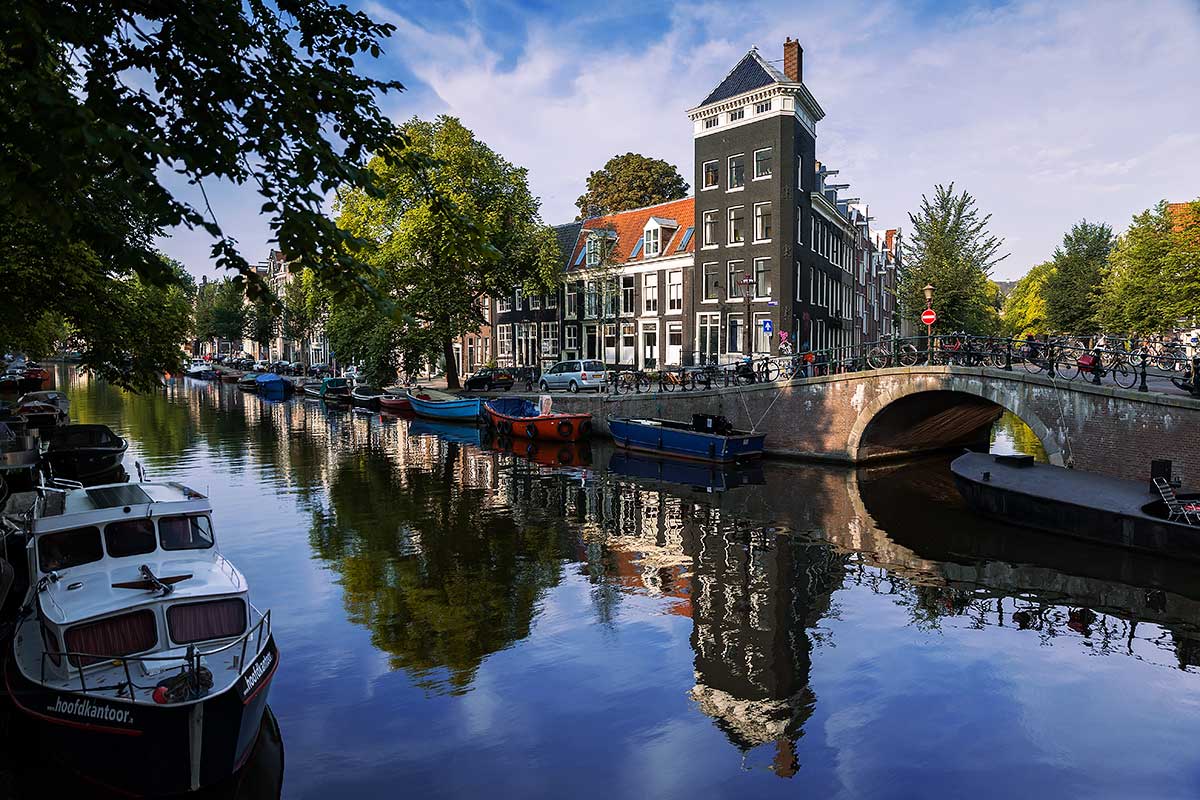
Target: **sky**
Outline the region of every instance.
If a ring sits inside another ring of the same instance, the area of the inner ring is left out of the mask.
[[[781,60],[784,37],[798,38],[804,48],[804,82],[827,113],[817,127],[817,159],[840,171],[838,180],[869,206],[874,228],[908,227],[908,215],[937,184],[952,183],[974,195],[1009,256],[993,272],[994,279],[1011,280],[1048,258],[1072,224],[1082,219],[1109,223],[1119,233],[1135,214],[1163,199],[1178,201],[1200,198],[1200,94],[1194,62],[1200,50],[1200,1],[1154,2],[811,2],[699,2],[536,0],[371,0],[350,3],[397,28],[379,60],[361,59],[362,71],[403,82],[407,91],[383,97],[381,105],[394,120],[452,114],[507,160],[528,169],[531,188],[541,199],[543,220],[551,224],[572,220],[588,174],[614,155],[632,151],[672,162],[689,183],[693,174],[691,124],[686,116],[753,45],[768,60]],[[271,246],[266,220],[256,216],[262,201],[250,187],[222,186],[209,191],[218,218],[252,262],[265,258]],[[205,234],[179,230],[161,246],[197,275],[215,275]]]

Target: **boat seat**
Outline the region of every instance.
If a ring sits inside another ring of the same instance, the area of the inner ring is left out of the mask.
[[[1174,521],[1180,519],[1189,524],[1200,525],[1200,513],[1197,513],[1197,508],[1194,504],[1184,505],[1178,498],[1172,486],[1162,477],[1154,477],[1153,484],[1158,491],[1168,511],[1168,521]]]

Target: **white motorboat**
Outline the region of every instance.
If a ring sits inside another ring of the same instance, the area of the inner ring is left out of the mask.
[[[259,730],[278,658],[269,615],[251,605],[245,576],[216,547],[208,498],[179,483],[145,481],[94,487],[40,488],[28,513],[27,566],[30,585],[15,624],[10,656],[4,666],[6,687],[16,706],[41,726],[43,744],[89,778],[137,794],[193,791],[232,775],[248,755]]]

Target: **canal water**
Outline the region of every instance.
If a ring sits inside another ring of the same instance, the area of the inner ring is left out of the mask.
[[[748,469],[679,468],[623,455],[606,445],[505,449],[472,429],[240,394],[234,386],[179,379],[154,395],[127,394],[59,368],[75,421],[106,423],[131,440],[127,466],[139,460],[152,478],[183,481],[211,495],[219,544],[248,576],[255,604],[271,608],[282,661],[269,697],[287,758],[263,758],[258,779],[221,789],[233,797],[273,796],[281,760],[284,797],[536,798],[1013,797],[1194,797],[1200,790],[1200,570],[983,521],[961,506],[943,458],[858,470],[771,461]],[[10,760],[4,784],[44,797],[52,767],[44,756]],[[1037,448],[1011,419],[997,427],[995,448]],[[9,738],[25,736],[13,721]]]

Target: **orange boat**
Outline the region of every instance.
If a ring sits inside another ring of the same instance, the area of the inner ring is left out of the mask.
[[[570,442],[552,441],[539,442],[527,439],[515,440],[506,436],[495,434],[485,441],[488,449],[513,455],[543,466],[554,467],[572,467],[583,468],[590,467],[592,462],[591,445],[585,441]]]
[[[543,413],[537,404],[523,398],[499,398],[483,403],[489,422],[501,436],[516,439],[537,439],[551,441],[573,442],[589,436],[592,428],[591,413]]]

